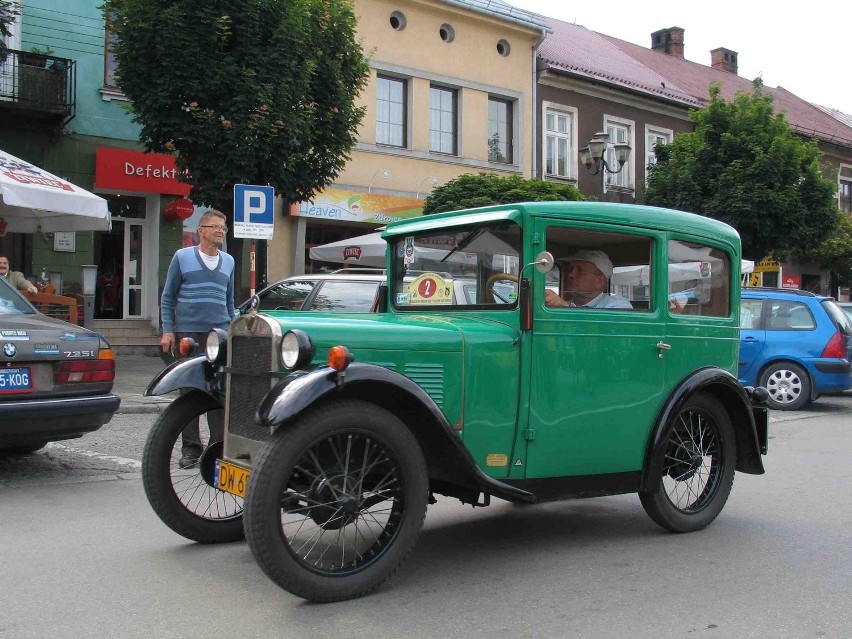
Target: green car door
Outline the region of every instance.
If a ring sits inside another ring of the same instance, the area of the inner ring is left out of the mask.
[[[585,223],[581,226],[554,220],[538,219],[535,237],[545,240],[536,248],[548,250],[556,260],[556,277],[535,272],[533,277],[534,319],[529,351],[529,413],[526,439],[525,478],[612,474],[638,471],[642,468],[648,434],[667,392],[665,361],[660,355],[664,331],[664,318],[659,304],[652,304],[654,291],[666,286],[664,273],[654,266],[661,263],[665,234],[640,231],[633,233],[612,232],[607,226]],[[602,251],[614,266],[602,298],[605,307],[571,306],[548,306],[545,302],[545,288],[557,288],[564,299],[573,299],[563,260],[573,255],[589,255],[588,251]],[[623,275],[633,279],[614,291],[612,282]]]

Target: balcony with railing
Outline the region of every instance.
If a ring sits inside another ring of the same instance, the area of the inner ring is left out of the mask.
[[[8,114],[12,111],[29,118],[65,123],[74,118],[76,103],[76,69],[74,60],[36,53],[7,49],[7,55],[0,63],[0,113]]]

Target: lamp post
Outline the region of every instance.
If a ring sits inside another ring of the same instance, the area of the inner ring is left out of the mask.
[[[419,185],[416,194],[416,199],[419,199],[420,193],[423,188],[423,186],[427,181],[431,180],[431,187],[434,188],[438,183],[438,178],[433,176],[428,176],[422,180]]]
[[[93,327],[95,296],[97,276],[97,265],[81,265],[82,277],[84,327],[91,330]]]
[[[615,143],[612,145],[615,151],[618,168],[610,167],[605,158],[607,149],[609,145],[609,135],[605,132],[598,132],[592,138],[587,145],[579,150],[581,160],[586,167],[593,175],[599,173],[604,170],[610,173],[618,173],[623,169],[625,164],[629,158],[631,147],[625,143]]]
[[[371,193],[372,183],[374,179],[378,176],[385,180],[389,179],[391,175],[389,171],[385,170],[377,170],[373,175],[370,180],[368,184],[368,193]]]

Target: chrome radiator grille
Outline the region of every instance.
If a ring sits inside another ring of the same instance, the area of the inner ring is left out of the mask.
[[[255,414],[262,400],[278,379],[272,376],[257,376],[260,372],[277,370],[277,364],[274,360],[273,341],[271,336],[233,335],[231,339],[229,353],[230,367],[237,370],[229,373],[227,407],[227,428],[230,433],[257,440],[266,440],[269,435],[269,430],[255,423]]]

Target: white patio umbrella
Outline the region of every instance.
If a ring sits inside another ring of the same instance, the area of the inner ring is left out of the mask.
[[[0,232],[34,233],[38,230],[46,232],[110,230],[111,220],[106,200],[14,156],[0,150]]]
[[[322,245],[313,247],[309,251],[310,259],[320,261],[382,268],[386,266],[385,252],[388,244],[381,236],[381,232],[372,233]]]

